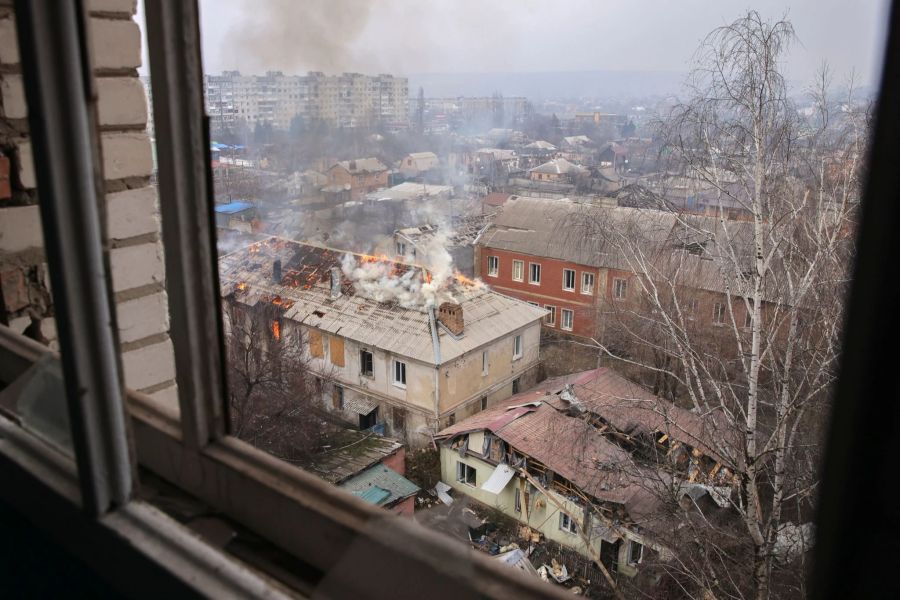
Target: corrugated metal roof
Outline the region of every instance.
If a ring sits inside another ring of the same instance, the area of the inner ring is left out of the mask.
[[[362,158],[358,159],[345,161],[340,161],[337,163],[351,173],[364,172],[377,172],[386,171],[387,167],[382,162],[376,158]]]
[[[300,466],[306,470],[314,473],[331,483],[339,483],[382,461],[404,447],[398,440],[380,436],[374,433],[351,430],[345,430],[331,436],[328,440],[332,447],[312,456]]]
[[[330,294],[331,267],[339,267],[345,252],[272,237],[220,258],[219,264],[222,297],[233,296],[236,301],[252,306],[260,302],[279,304],[284,310],[282,317],[356,342],[363,346],[376,348],[426,363],[435,364],[434,348],[428,315],[424,306],[416,309],[403,307],[395,303],[381,303],[356,293],[351,281],[342,276],[342,294],[334,300]],[[489,290],[486,286],[466,283],[453,277],[437,295],[437,304],[450,300],[458,302],[463,310],[464,334],[454,338],[442,327],[438,328],[441,362],[445,363],[538,321],[547,314],[546,310]],[[398,275],[411,270],[422,272],[421,266],[394,263]],[[273,280],[273,264],[276,259],[282,262],[283,278],[277,282]]]
[[[340,487],[360,497],[368,502],[381,506],[392,504],[417,493],[420,489],[417,485],[391,469],[381,464],[377,464],[341,483]]]
[[[530,170],[531,172],[553,174],[575,174],[586,173],[587,169],[579,165],[577,165],[563,158],[558,158],[547,162]]]

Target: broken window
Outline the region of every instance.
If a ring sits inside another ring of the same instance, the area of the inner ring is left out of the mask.
[[[483,350],[482,355],[482,375],[487,375],[489,371],[489,367],[488,352]]]
[[[571,269],[563,269],[563,290],[568,291],[574,291],[575,288],[576,274],[575,270]]]
[[[568,533],[577,534],[577,526],[572,518],[567,514],[561,511],[560,510],[559,517],[559,529]]]
[[[627,289],[627,281],[624,279],[615,278],[614,281],[614,286],[613,295],[615,299],[623,299],[626,297]]]
[[[521,494],[520,490],[516,487],[514,495],[514,508],[515,512],[521,512]]]
[[[332,391],[332,407],[336,410],[344,410],[344,389],[342,386],[335,384]]]
[[[538,263],[530,263],[530,276],[529,283],[536,285],[540,285],[541,279],[541,265]]]
[[[496,278],[499,274],[499,266],[500,262],[499,257],[495,256],[488,256],[488,275]]]
[[[481,405],[481,410],[485,410],[487,407],[487,396],[483,396],[481,399],[480,403]]]
[[[473,486],[476,486],[476,469],[458,460],[457,465],[457,481]]]
[[[406,254],[406,246],[405,242],[397,241],[396,246],[396,254],[400,256],[405,256]]]
[[[719,325],[724,324],[725,320],[725,304],[717,302],[714,305],[713,323]]]
[[[699,301],[695,298],[693,298],[688,301],[687,306],[687,318],[690,320],[694,320],[696,314],[699,307]]]
[[[568,331],[572,331],[574,324],[574,311],[569,309],[562,309],[561,314],[561,329]]]
[[[406,387],[406,363],[398,360],[393,360],[393,384],[398,387]]]
[[[594,283],[594,273],[583,272],[582,275],[581,293],[589,295],[593,293]]]
[[[515,281],[523,281],[524,277],[524,261],[518,260],[512,260],[512,279]]]
[[[639,564],[642,560],[643,552],[643,545],[633,540],[629,542],[628,557],[628,565],[635,565]]]
[[[513,350],[513,360],[521,358],[523,354],[522,337],[520,333],[514,337]]]
[[[373,359],[373,355],[370,351],[364,350],[360,350],[360,374],[369,377],[374,377]]]
[[[550,312],[545,317],[545,324],[549,326],[555,326],[556,320],[556,306],[549,305],[545,305],[545,308]]]
[[[512,382],[512,394],[518,394],[520,390],[520,378],[515,378]]]

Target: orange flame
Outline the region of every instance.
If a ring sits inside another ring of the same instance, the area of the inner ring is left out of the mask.
[[[238,291],[242,292],[247,290],[248,286],[249,285],[245,282],[240,282],[235,285],[235,290]]]
[[[272,333],[275,340],[278,341],[280,340],[280,325],[277,319],[272,322]]]
[[[476,281],[465,276],[458,272],[455,272],[454,275],[457,280],[461,283],[468,286],[474,286],[478,283]]]

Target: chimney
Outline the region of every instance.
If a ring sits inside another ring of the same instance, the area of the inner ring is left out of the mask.
[[[276,259],[273,263],[273,279],[276,284],[281,284],[282,278],[282,264],[280,259]]]
[[[441,304],[438,311],[438,321],[444,325],[454,336],[459,336],[463,334],[464,330],[464,322],[463,309],[461,305],[455,302],[447,302]]]
[[[338,299],[341,295],[341,272],[339,268],[335,266],[330,268],[331,280],[331,293],[330,295],[331,299]]]

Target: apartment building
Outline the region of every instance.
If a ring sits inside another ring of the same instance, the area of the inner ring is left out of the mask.
[[[392,262],[272,237],[220,258],[222,299],[256,310],[267,311],[278,340],[302,339],[311,370],[328,383],[322,399],[323,408],[363,429],[383,425],[385,431],[417,448],[431,443],[431,435],[451,423],[487,408],[535,384],[539,359],[540,322],[546,311],[492,291],[472,281],[454,277],[444,280],[433,297],[417,296],[423,285],[438,287],[430,272],[421,267]]]
[[[214,130],[232,128],[241,124],[251,127],[261,123],[266,123],[277,129],[288,129],[295,117],[319,120],[341,127],[362,127],[381,123],[390,126],[405,125],[408,119],[408,79],[385,74],[374,76],[350,73],[333,76],[318,72],[311,72],[305,76],[287,75],[279,71],[270,71],[263,75],[243,75],[238,71],[225,71],[221,75],[205,75],[205,92],[207,107]]]

